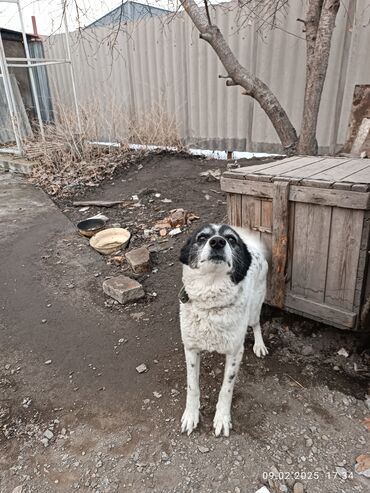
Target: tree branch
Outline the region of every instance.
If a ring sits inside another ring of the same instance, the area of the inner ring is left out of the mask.
[[[204,0],[204,2],[207,18],[209,26],[210,25],[212,25],[212,24],[209,11],[208,2],[207,0]]]
[[[241,65],[228,45],[219,28],[215,25],[209,25],[207,18],[203,11],[198,8],[194,0],[180,0],[182,5],[194,24],[200,32],[200,37],[208,42],[216,53],[233,83],[242,87],[246,93],[255,99],[260,105],[265,112],[272,123],[279,137],[283,147],[287,153],[294,153],[297,142],[297,134],[289,118],[280,103],[267,85]]]

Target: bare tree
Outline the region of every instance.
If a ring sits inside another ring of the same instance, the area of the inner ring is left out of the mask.
[[[217,25],[212,22],[207,0],[204,0],[204,7],[198,7],[194,0],[180,0],[183,7],[200,33],[200,38],[208,42],[217,55],[227,72],[226,86],[240,86],[244,89],[243,93],[255,99],[265,112],[272,123],[279,137],[285,152],[290,155],[295,153],[316,155],[318,151],[316,136],[317,124],[320,102],[328,65],[332,36],[339,7],[341,0],[306,0],[306,19],[297,19],[303,23],[307,49],[306,64],[306,82],[301,130],[299,137],[293,125],[284,109],[269,87],[245,67],[240,64]],[[288,0],[260,0],[256,3],[260,9],[259,16],[271,25],[274,25],[274,19],[278,11],[287,5]],[[250,8],[251,0],[238,0],[238,9]],[[270,20],[265,19],[269,16]]]

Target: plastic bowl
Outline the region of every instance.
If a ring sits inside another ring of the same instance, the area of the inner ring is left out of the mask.
[[[91,247],[92,247],[101,254],[108,255],[115,252],[120,249],[126,247],[130,239],[131,235],[129,231],[123,228],[108,228],[98,233],[91,237],[90,242]]]

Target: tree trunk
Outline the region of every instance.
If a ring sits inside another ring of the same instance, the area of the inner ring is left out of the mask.
[[[307,45],[306,66],[306,82],[302,123],[298,146],[298,153],[306,155],[316,155],[318,151],[316,136],[318,116],[323,88],[328,66],[332,36],[335,25],[336,18],[340,4],[340,0],[309,0],[306,16],[306,41]]]
[[[244,90],[243,94],[248,95],[255,99],[260,105],[265,112],[272,123],[278,135],[283,147],[285,153],[289,155],[295,154],[298,140],[295,129],[285,111],[271,90],[260,79],[249,73],[247,69],[241,65],[228,45],[218,27],[209,23],[206,16],[200,8],[198,8],[194,0],[181,0],[182,5],[194,24],[200,32],[200,37],[209,43],[216,53],[227,72],[229,80],[225,83],[228,85],[240,85]]]

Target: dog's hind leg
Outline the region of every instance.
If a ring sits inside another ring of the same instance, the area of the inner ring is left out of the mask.
[[[186,407],[181,420],[181,432],[190,435],[193,430],[197,427],[199,420],[200,394],[199,383],[200,359],[200,355],[199,351],[186,349],[185,347],[185,352],[187,371],[187,388]]]
[[[219,436],[223,432],[224,436],[229,436],[230,429],[232,428],[231,417],[231,407],[234,384],[242,358],[244,350],[244,346],[242,345],[236,354],[231,355],[227,354],[226,357],[224,377],[217,404],[213,424],[216,436]]]

